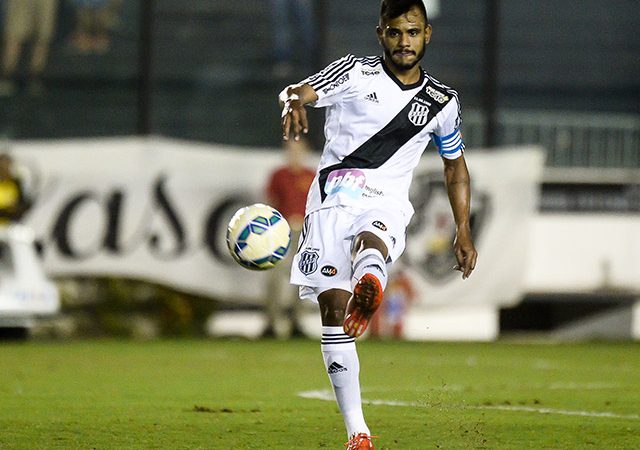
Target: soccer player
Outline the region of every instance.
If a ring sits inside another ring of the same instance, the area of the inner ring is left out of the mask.
[[[297,139],[309,129],[304,105],[326,108],[325,143],[318,169],[308,194],[304,224],[292,269],[291,282],[300,286],[300,297],[316,300],[320,309],[322,325],[321,349],[328,374],[347,429],[348,449],[373,449],[371,433],[363,417],[359,381],[359,364],[355,341],[365,330],[371,317],[381,303],[389,266],[402,254],[405,244],[405,229],[414,211],[407,197],[412,173],[429,141],[433,139],[444,164],[444,178],[456,225],[455,254],[457,261],[456,268],[465,280],[475,268],[477,253],[472,240],[469,219],[470,200],[469,175],[463,154],[464,146],[460,132],[460,108],[457,92],[433,78],[419,65],[432,32],[422,0],[382,0],[377,35],[384,55],[369,57],[345,56],[297,84],[286,87],[279,96],[282,113],[283,140]]]

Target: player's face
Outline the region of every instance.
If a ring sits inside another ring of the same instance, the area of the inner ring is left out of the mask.
[[[386,62],[401,71],[406,71],[411,69],[416,66],[423,56],[431,35],[431,26],[426,24],[426,20],[418,7],[412,7],[408,12],[396,18],[381,23],[377,30],[378,38],[384,50]]]

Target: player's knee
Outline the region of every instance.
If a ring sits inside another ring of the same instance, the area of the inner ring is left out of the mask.
[[[344,323],[345,309],[343,308],[325,308],[321,310],[321,318],[323,326],[340,326]]]
[[[377,236],[373,233],[368,231],[364,231],[356,236],[353,247],[353,258],[359,252],[365,249],[373,248],[378,250],[386,260],[388,254],[388,250],[386,245],[382,239]]]
[[[343,324],[347,302],[350,296],[349,292],[338,289],[332,289],[321,293],[318,297],[318,301],[320,308],[321,318],[323,326],[340,326]]]

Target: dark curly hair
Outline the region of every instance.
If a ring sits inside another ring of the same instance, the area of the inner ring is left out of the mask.
[[[380,17],[383,22],[396,18],[410,10],[415,5],[423,14],[425,18],[425,24],[429,23],[426,9],[423,0],[382,0],[381,2]]]

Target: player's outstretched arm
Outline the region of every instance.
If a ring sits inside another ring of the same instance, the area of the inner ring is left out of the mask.
[[[308,133],[308,123],[305,105],[316,101],[318,97],[314,89],[307,84],[288,85],[279,95],[279,102],[281,110],[281,123],[284,140],[288,140],[292,131],[294,140],[299,140],[301,133]]]
[[[477,252],[474,246],[470,226],[470,179],[464,156],[461,156],[453,160],[449,160],[443,157],[444,165],[445,182],[456,225],[456,236],[454,246],[454,250],[457,261],[457,264],[454,269],[461,271],[463,279],[468,278],[476,266]]]

